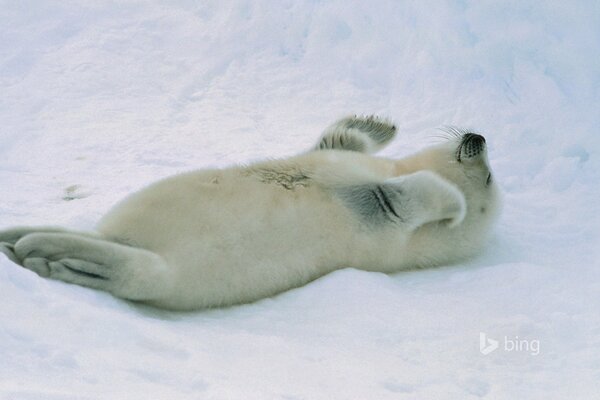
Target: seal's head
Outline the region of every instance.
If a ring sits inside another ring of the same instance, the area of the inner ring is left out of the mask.
[[[491,229],[499,213],[501,200],[498,187],[489,163],[486,139],[481,135],[473,132],[452,128],[448,130],[449,135],[443,143],[428,148],[410,157],[398,161],[398,173],[411,173],[420,170],[428,170],[436,173],[457,187],[464,195],[467,208],[465,217],[461,223],[453,227],[443,224],[429,224],[421,229],[422,237],[441,236],[446,238],[437,242],[448,243],[450,248],[438,249],[445,254],[453,252],[452,245],[462,249],[456,253],[464,254],[473,253],[480,248]]]
[[[486,139],[480,134],[456,128],[448,128],[447,131],[450,135],[449,139],[444,143],[431,149],[430,159],[432,170],[456,185],[463,193],[467,202],[467,215],[465,223],[475,218],[478,225],[491,225],[496,218],[500,208],[500,200],[499,191],[489,163]]]
[[[447,163],[453,166],[454,173],[448,174],[449,178],[462,189],[467,199],[467,203],[471,204],[472,214],[488,214],[493,220],[499,212],[499,191],[489,163],[486,140],[482,135],[476,133],[459,131],[460,135],[454,141],[450,141],[449,147],[455,147],[454,157]]]

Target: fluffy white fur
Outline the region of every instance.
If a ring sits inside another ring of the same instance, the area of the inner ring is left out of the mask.
[[[118,204],[99,222],[96,232],[82,233],[52,228],[14,228],[0,232],[0,249],[14,261],[44,276],[111,292],[116,296],[170,309],[186,310],[250,302],[301,285],[337,269],[348,267],[385,272],[445,264],[470,256],[481,248],[498,211],[498,191],[490,175],[484,139],[477,135],[463,134],[407,158],[396,160],[375,157],[364,153],[388,142],[396,129],[384,120],[353,118],[342,120],[325,132],[318,150],[287,159],[217,170],[202,170],[170,177],[131,195]],[[364,148],[343,147],[349,142],[330,136],[348,133],[358,141],[364,141]]]

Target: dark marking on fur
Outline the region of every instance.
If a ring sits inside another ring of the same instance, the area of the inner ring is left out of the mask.
[[[337,192],[347,206],[349,208],[358,214],[367,224],[378,225],[405,221],[399,211],[401,191],[393,185],[383,184],[365,184],[341,188]]]
[[[381,186],[377,186],[376,189],[378,200],[379,200],[381,204],[385,206],[386,212],[389,212],[393,214],[396,218],[401,219],[401,218],[397,213],[394,208],[393,205],[388,196],[382,188]]]
[[[252,168],[248,170],[247,174],[257,176],[262,183],[278,185],[288,190],[293,190],[299,187],[308,187],[310,182],[310,178],[307,173],[298,167],[292,166],[283,166],[279,168]]]

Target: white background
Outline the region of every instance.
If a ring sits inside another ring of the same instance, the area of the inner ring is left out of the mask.
[[[88,230],[116,200],[156,179],[190,169],[292,155],[311,146],[323,128],[337,118],[352,113],[390,116],[400,128],[398,138],[383,154],[397,158],[440,140],[438,127],[450,124],[474,129],[487,137],[495,177],[504,191],[505,208],[490,244],[481,256],[468,263],[390,276],[353,270],[338,271],[307,286],[258,303],[227,309],[181,314],[143,308],[91,290],[42,279],[0,257],[0,399],[514,399],[589,399],[600,394],[600,131],[600,3],[573,1],[244,1],[174,1],[90,2],[0,1],[0,226],[52,224]],[[539,340],[540,354],[499,349],[484,357],[479,351],[480,331],[495,339]]]

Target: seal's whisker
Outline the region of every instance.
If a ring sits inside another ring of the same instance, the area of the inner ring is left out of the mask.
[[[428,135],[427,137],[431,139],[440,139],[445,141],[452,140],[453,138],[453,137],[447,134],[445,135]]]

